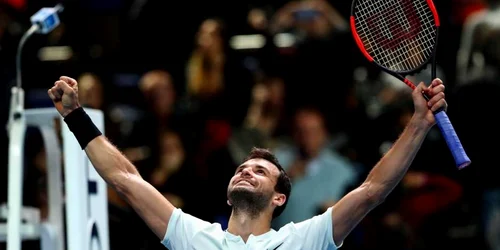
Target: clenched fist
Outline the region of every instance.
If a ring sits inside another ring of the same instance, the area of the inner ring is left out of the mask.
[[[78,86],[77,81],[69,77],[61,76],[59,80],[55,82],[53,87],[48,90],[48,95],[52,100],[56,108],[61,115],[65,117],[74,110],[80,107],[78,99]]]
[[[428,88],[422,81],[413,92],[413,97],[415,109],[414,117],[415,117],[424,124],[428,127],[432,127],[436,122],[433,112],[440,110],[447,110],[447,103],[445,99],[445,87],[442,81],[438,78],[433,80],[430,86]],[[421,93],[426,93],[430,99],[426,101]]]

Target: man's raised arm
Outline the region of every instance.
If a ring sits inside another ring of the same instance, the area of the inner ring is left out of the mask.
[[[169,220],[175,207],[159,192],[151,185],[142,178],[133,164],[113,145],[101,134],[80,106],[78,99],[78,88],[77,83],[74,79],[67,77],[61,77],[48,92],[56,108],[63,117],[68,126],[75,136],[100,176],[127,201],[142,218],[154,233],[162,240],[165,235]]]
[[[382,158],[371,171],[367,178],[362,185],[349,193],[333,206],[332,212],[333,234],[334,241],[339,245],[347,236],[369,212],[382,202],[398,184],[404,176],[412,162],[427,134],[430,129],[435,123],[433,112],[441,108],[446,108],[447,104],[444,98],[444,86],[440,79],[435,79],[429,88],[422,83],[412,92],[415,109],[414,114],[405,129],[391,149]],[[426,92],[432,97],[428,103],[423,97],[422,91]]]

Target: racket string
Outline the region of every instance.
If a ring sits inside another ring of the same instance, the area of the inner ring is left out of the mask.
[[[405,60],[401,60],[401,56],[407,57],[401,53],[396,57],[394,57],[387,63],[390,65],[394,65],[394,61],[397,60],[401,61],[405,63],[404,67],[412,67],[407,63],[415,64],[419,62],[415,61],[415,57],[420,57],[420,61],[421,60],[423,59],[419,53],[415,53],[414,56]],[[392,13],[397,13],[396,17],[393,15],[392,19],[396,18],[401,21],[401,20],[409,22],[407,18],[404,18],[403,13],[408,10],[408,8],[412,6],[405,5],[406,9],[395,11]],[[386,42],[386,47],[388,43],[389,46],[397,46],[398,43],[405,42],[407,48],[408,47],[412,47],[413,44],[408,44],[407,40],[400,41],[403,39],[397,39],[399,40],[393,39],[395,40],[386,40],[384,41],[389,41],[389,43]],[[383,30],[386,36],[390,36],[391,35],[389,29],[385,25]],[[380,7],[376,10],[380,11],[380,8],[386,7],[387,10],[387,2],[386,1],[386,5],[379,5]],[[393,37],[397,37],[401,34],[395,33],[397,34],[393,34]],[[389,19],[389,20],[385,22],[388,23],[393,22],[393,20]],[[386,53],[386,58],[382,58],[382,61],[388,57]],[[380,41],[380,35],[377,40]],[[411,20],[411,21],[415,22],[415,19]],[[403,7],[400,4],[399,7]],[[405,31],[403,31],[398,32],[401,33]],[[377,49],[380,51],[380,47]],[[402,25],[401,23],[398,25]],[[408,25],[410,24],[405,24]]]
[[[405,9],[397,11],[393,11],[392,13],[397,13],[397,15],[392,15],[389,19],[385,18],[382,20],[386,20],[386,22],[382,22],[381,24],[384,28],[383,32],[386,34],[383,34],[387,37],[391,36],[391,33],[385,24],[389,23],[394,22],[394,19],[398,20],[401,22],[402,20],[406,20],[408,19],[403,17],[405,11],[408,12],[408,8],[411,8],[412,6],[407,5]],[[380,7],[375,8],[373,12],[381,12],[381,9],[387,11],[385,12],[389,12],[387,7],[391,7],[389,2],[385,2],[385,4],[379,5],[378,6]],[[394,46],[397,44],[398,40],[386,40],[386,41],[385,45],[390,44],[388,45]],[[392,32],[394,37],[400,36],[402,32],[404,32],[401,28],[399,33],[396,33]],[[377,36],[377,41],[380,41],[380,38],[384,38],[381,35]],[[413,19],[412,21],[414,22],[418,22],[418,20]],[[368,9],[370,8],[366,8],[364,9]],[[378,19],[381,20],[383,19]]]
[[[407,56],[400,53],[399,57],[393,57],[389,59],[393,59],[386,64],[393,65],[395,64],[394,61],[397,60],[401,61],[407,65],[403,65],[404,67],[408,67],[412,66],[407,64],[409,63],[414,64],[419,62],[415,62],[415,57],[420,57],[420,60],[422,60],[421,55],[418,53],[414,53],[414,56],[410,58],[406,58],[406,60],[401,60],[401,56],[405,56],[403,58],[407,57]],[[393,15],[392,19],[393,18],[398,18],[399,16],[399,20],[407,20],[407,18],[404,18],[402,13],[403,13],[408,10],[398,10],[400,11],[395,11],[391,13],[398,13],[397,15]],[[387,1],[385,5],[380,5],[374,10],[377,11],[381,11],[381,9],[385,9],[387,11],[387,7],[388,2]],[[386,36],[391,34],[390,33],[389,28],[388,29],[386,25],[383,30],[384,31]],[[399,40],[392,40],[394,41],[387,40],[385,41],[390,41],[389,46],[394,46],[393,44]],[[406,47],[412,47],[412,45],[417,42],[414,42],[410,45],[406,40]],[[381,49],[379,45],[378,48],[375,48],[375,53],[380,52]],[[386,58],[381,58],[382,60],[380,61],[388,61],[383,59],[388,59],[387,53],[385,57]],[[389,23],[393,20],[389,20],[385,23]],[[377,42],[380,41],[380,35]],[[392,36],[396,36],[399,34],[396,34]],[[408,8],[408,5],[404,7]],[[387,46],[387,42],[385,45]],[[400,68],[402,67],[397,67]]]
[[[359,0],[355,11],[356,25],[356,29],[360,38],[364,44],[367,51],[380,65],[395,71],[406,71],[414,69],[421,65],[432,55],[432,51],[435,40],[435,34],[434,17],[430,9],[425,0],[400,0],[396,1],[386,0],[381,1],[373,0]]]

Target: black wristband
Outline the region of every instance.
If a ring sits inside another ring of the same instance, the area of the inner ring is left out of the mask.
[[[64,119],[65,122],[68,126],[69,130],[73,133],[76,138],[82,149],[84,149],[90,141],[102,134],[92,121],[85,111],[84,111],[82,107],[79,107],[68,114]]]

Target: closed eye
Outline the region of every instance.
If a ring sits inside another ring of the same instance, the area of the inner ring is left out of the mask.
[[[262,166],[259,165],[252,169],[254,173],[261,175],[266,175],[268,174],[268,170],[266,170],[266,168]],[[235,174],[237,174],[241,173],[244,168],[246,168],[245,166],[241,166],[237,168]]]

